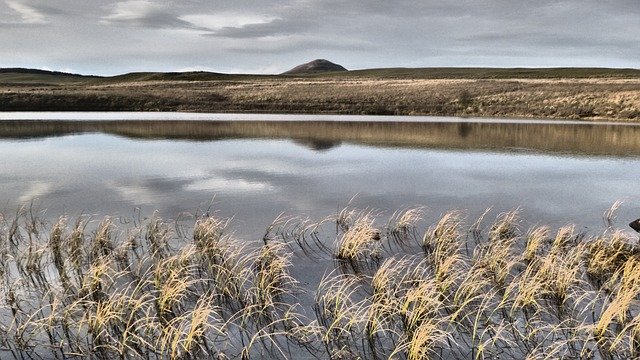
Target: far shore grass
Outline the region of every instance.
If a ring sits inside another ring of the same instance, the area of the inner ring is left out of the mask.
[[[0,111],[172,111],[205,112],[291,113],[462,116],[601,120],[622,121],[640,121],[640,71],[631,69],[379,69],[297,76],[230,75],[209,73],[136,73],[107,78],[56,75],[0,73]]]

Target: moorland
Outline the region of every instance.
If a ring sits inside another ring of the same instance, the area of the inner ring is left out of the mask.
[[[165,73],[132,73],[109,77],[89,76],[25,69],[0,69],[0,111],[156,111],[349,114],[463,116],[529,118],[592,119],[623,121],[640,121],[640,70],[629,69],[581,68],[517,68],[509,69],[487,68],[388,68],[377,69],[272,75],[246,75],[203,72]]]

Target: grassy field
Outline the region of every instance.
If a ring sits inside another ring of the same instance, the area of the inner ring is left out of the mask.
[[[626,69],[487,69],[465,68],[431,68],[427,69],[377,69],[295,76],[232,75],[201,72],[187,73],[135,73],[111,77],[84,77],[71,75],[4,71],[0,72],[0,111],[166,111],[365,114],[380,115],[423,115],[585,119],[640,121],[640,70]]]
[[[459,212],[448,212],[433,224],[424,224],[421,207],[399,211],[386,218],[377,212],[347,208],[319,222],[279,216],[258,241],[233,237],[229,222],[207,213],[167,222],[155,216],[147,219],[81,218],[45,222],[31,209],[22,209],[13,216],[0,216],[0,354],[2,358],[175,359],[282,358],[359,359],[624,359],[640,357],[640,251],[637,238],[612,226],[616,204],[604,215],[608,226],[602,234],[583,234],[570,225],[554,230],[542,225],[525,229],[516,211],[493,216],[487,213],[469,224]]]

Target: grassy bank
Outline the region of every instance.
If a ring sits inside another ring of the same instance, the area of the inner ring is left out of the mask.
[[[241,240],[233,237],[228,220],[205,214],[168,222],[156,217],[125,221],[121,219],[61,218],[53,223],[42,221],[35,212],[23,209],[13,216],[3,216],[0,230],[0,322],[2,358],[87,358],[158,359],[243,358],[422,359],[433,358],[464,359],[499,358],[528,359],[582,358],[621,359],[640,357],[640,250],[636,236],[610,227],[601,234],[581,234],[572,225],[555,230],[542,226],[525,229],[516,212],[485,216],[469,223],[458,212],[449,212],[433,224],[425,224],[420,208],[401,211],[385,218],[373,211],[346,209],[320,222],[280,217],[266,230],[263,239]],[[611,222],[613,210],[604,215]],[[317,281],[314,273],[326,273]]]
[[[0,73],[0,110],[5,111],[180,111],[225,112],[304,113],[430,115],[455,116],[519,117],[623,120],[637,121],[640,117],[640,70],[610,69],[379,69],[299,76],[274,76],[232,75],[209,73],[142,73],[128,74],[109,78]]]

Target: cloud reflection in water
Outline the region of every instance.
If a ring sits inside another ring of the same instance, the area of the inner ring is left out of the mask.
[[[283,212],[320,218],[335,213],[356,194],[355,206],[372,207],[389,212],[412,205],[427,205],[427,217],[435,218],[449,209],[462,209],[473,219],[489,206],[498,212],[520,207],[529,221],[562,225],[568,222],[599,229],[602,212],[618,199],[628,199],[620,218],[625,221],[640,212],[636,205],[640,199],[636,184],[640,176],[640,158],[636,155],[627,156],[575,153],[545,153],[521,150],[465,148],[461,142],[455,149],[370,144],[356,145],[344,140],[337,146],[317,148],[299,140],[252,138],[190,141],[185,139],[152,139],[130,138],[97,133],[36,139],[0,140],[0,152],[3,156],[3,173],[0,179],[0,212],[12,212],[21,204],[36,198],[41,207],[48,209],[47,216],[86,213],[132,215],[134,208],[140,207],[147,216],[157,209],[162,217],[176,217],[179,213],[212,207],[223,216],[233,216],[236,234],[257,238],[274,218]],[[473,128],[466,138],[475,139]],[[602,145],[597,151],[607,150]]]

